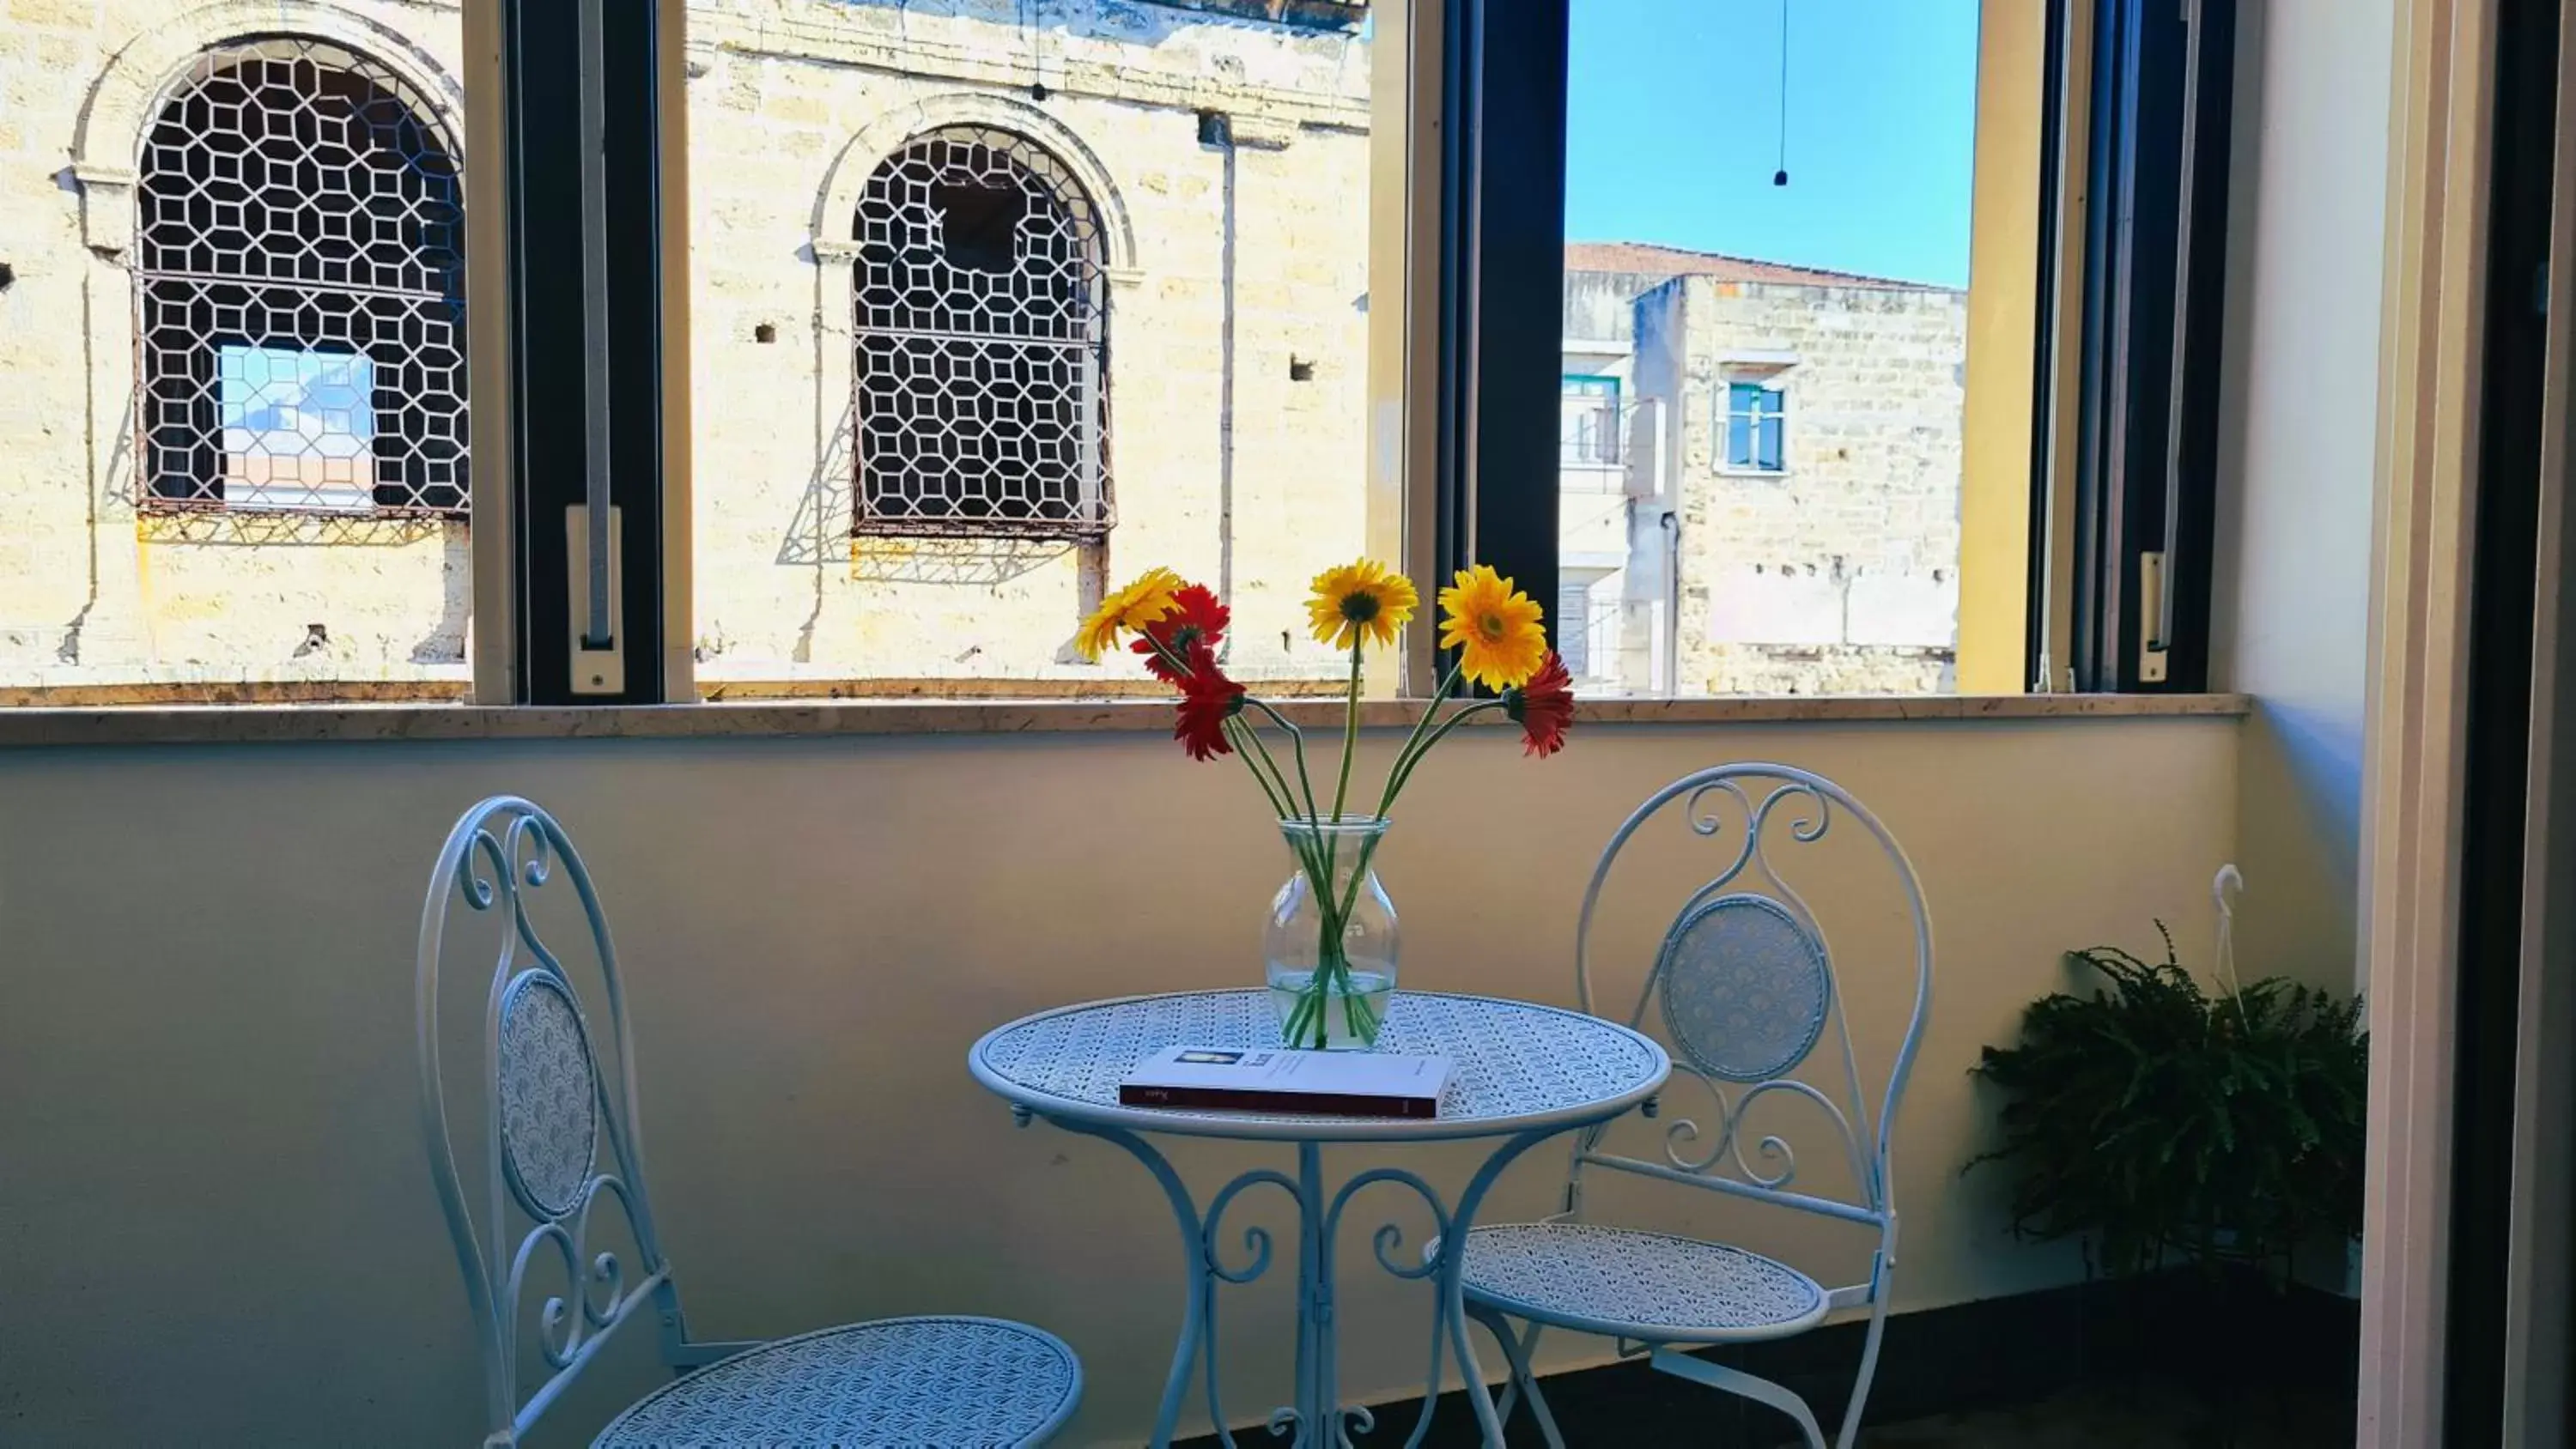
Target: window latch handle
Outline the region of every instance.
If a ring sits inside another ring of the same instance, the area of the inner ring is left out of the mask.
[[[625,692],[622,650],[624,637],[619,616],[623,596],[620,541],[621,510],[613,506],[606,510],[605,527],[596,531],[590,527],[590,508],[573,504],[565,514],[571,693],[578,695],[619,695]],[[603,568],[592,570],[591,539],[604,536],[608,542]],[[605,596],[608,612],[594,620],[593,599]],[[595,579],[602,585],[596,592],[591,586]]]

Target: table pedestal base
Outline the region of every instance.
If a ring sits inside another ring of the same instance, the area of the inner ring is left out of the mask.
[[[1527,1130],[1501,1142],[1450,1209],[1424,1178],[1403,1169],[1379,1167],[1355,1175],[1328,1192],[1319,1143],[1299,1142],[1296,1175],[1263,1168],[1243,1173],[1215,1192],[1204,1212],[1164,1155],[1137,1133],[1113,1126],[1057,1120],[1058,1127],[1113,1142],[1141,1161],[1164,1190],[1181,1231],[1186,1272],[1185,1316],[1151,1439],[1154,1449],[1169,1445],[1194,1369],[1201,1369],[1209,1412],[1221,1442],[1234,1449],[1220,1397],[1217,1319],[1219,1285],[1248,1283],[1266,1274],[1273,1256],[1271,1234],[1256,1226],[1241,1234],[1242,1261],[1229,1265],[1220,1241],[1225,1213],[1238,1195],[1254,1187],[1275,1187],[1295,1203],[1298,1215],[1298,1337],[1294,1402],[1275,1411],[1268,1428],[1295,1449],[1348,1449],[1351,1432],[1372,1430],[1375,1418],[1366,1406],[1341,1404],[1338,1382],[1338,1328],[1335,1303],[1336,1247],[1343,1216],[1356,1193],[1378,1183],[1394,1183],[1414,1192],[1431,1211],[1439,1250],[1410,1264],[1395,1256],[1404,1235],[1394,1223],[1383,1223],[1371,1236],[1378,1267],[1399,1278],[1432,1281],[1435,1301],[1423,1408],[1407,1447],[1424,1442],[1443,1385],[1445,1358],[1453,1353],[1486,1445],[1503,1445],[1501,1422],[1470,1339],[1461,1281],[1465,1243],[1479,1205],[1502,1170],[1531,1147],[1572,1127]]]

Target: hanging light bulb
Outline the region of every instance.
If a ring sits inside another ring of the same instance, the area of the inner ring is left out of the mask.
[[[1778,164],[1772,179],[1773,187],[1784,188],[1789,184],[1789,174],[1786,165],[1786,135],[1788,112],[1788,0],[1781,0],[1781,35],[1778,144],[1779,149]]]

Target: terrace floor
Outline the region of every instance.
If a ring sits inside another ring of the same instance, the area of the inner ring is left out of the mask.
[[[2353,1442],[2358,1316],[2350,1300],[2301,1288],[2284,1295],[2257,1288],[2212,1301],[2179,1276],[2159,1288],[2106,1282],[1892,1318],[1862,1449],[2339,1449]],[[1786,1449],[1799,1443],[1794,1425],[1771,1409],[1666,1375],[1632,1360],[1548,1377],[1542,1382],[1568,1444],[1574,1449]],[[1840,1324],[1800,1338],[1717,1352],[1719,1358],[1784,1383],[1805,1396],[1831,1434],[1860,1351],[1858,1324]],[[1471,1449],[1480,1442],[1462,1394],[1443,1395],[1427,1449]],[[1353,1438],[1361,1446],[1401,1445],[1416,1426],[1419,1400],[1379,1408],[1376,1431]],[[1525,1409],[1507,1427],[1512,1449],[1545,1444]],[[1239,1446],[1267,1441],[1257,1431],[1236,1435]],[[1216,1449],[1205,1437],[1185,1449]]]

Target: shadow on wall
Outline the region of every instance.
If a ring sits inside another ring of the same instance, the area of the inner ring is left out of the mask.
[[[461,519],[443,523],[441,578],[441,616],[428,635],[414,646],[409,657],[414,664],[451,664],[465,662],[472,601],[472,554],[470,529]]]
[[[846,561],[851,579],[858,582],[934,584],[987,587],[1008,583],[1074,551],[1076,544],[1063,540],[997,537],[917,538],[858,536],[854,528],[855,465],[852,446],[855,429],[854,409],[847,405],[830,433],[775,558],[778,565],[824,569]]]
[[[2245,864],[2251,899],[2260,905],[2241,916],[2239,952],[2262,973],[2277,973],[2336,990],[2351,990],[2358,969],[2361,740],[2358,720],[2343,720],[2330,711],[2285,707],[2276,700],[2261,700],[2245,724],[2240,743],[2239,859]]]
[[[1061,540],[996,538],[918,538],[864,537],[852,541],[851,578],[863,582],[923,583],[987,587],[1002,585],[1074,552],[1077,545]]]
[[[847,556],[854,531],[855,507],[855,402],[845,402],[840,416],[824,438],[814,470],[781,542],[775,561],[780,565],[820,567]]]
[[[137,514],[139,536],[147,542],[216,547],[266,548],[327,546],[406,547],[444,535],[452,567],[466,545],[468,525],[463,519],[424,515],[381,515],[363,512],[267,512],[219,507],[203,507],[171,512],[144,511]]]

